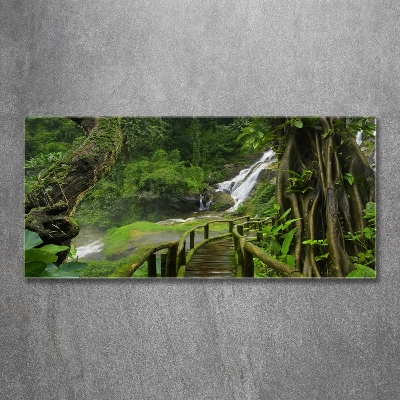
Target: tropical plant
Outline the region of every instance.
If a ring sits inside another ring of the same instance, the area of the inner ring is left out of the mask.
[[[25,229],[24,245],[25,257],[25,277],[42,277],[61,278],[66,277],[70,278],[74,277],[78,277],[82,269],[86,268],[87,264],[76,262],[72,262],[61,264],[58,268],[54,263],[58,258],[57,254],[68,249],[68,246],[60,246],[52,244],[43,245],[42,247],[36,247],[43,244],[43,242],[39,235],[35,232]]]
[[[278,218],[275,225],[271,224],[264,226],[261,231],[263,235],[261,242],[259,243],[261,247],[273,257],[289,265],[290,267],[295,268],[296,261],[293,255],[289,253],[290,246],[297,231],[297,227],[288,230],[289,227],[299,219],[291,219],[284,221],[292,209],[289,209]],[[274,211],[279,212],[279,205],[275,204]]]
[[[350,232],[344,238],[359,245],[363,249],[356,256],[352,256],[351,259],[354,262],[355,270],[351,272],[346,276],[349,278],[356,278],[365,277],[372,278],[376,277],[375,264],[375,250],[376,228],[376,204],[372,202],[368,202],[365,209],[363,209],[364,215],[368,225],[360,232],[354,234]]]
[[[312,117],[292,117],[290,118],[278,118],[254,119],[243,131],[237,139],[244,141],[244,146],[255,148],[270,146],[275,150],[279,165],[276,183],[275,198],[282,211],[292,209],[287,218],[295,220],[296,234],[293,238],[293,246],[290,251],[296,261],[296,268],[306,277],[318,277],[325,276],[344,277],[357,268],[352,258],[361,253],[360,244],[355,241],[345,243],[344,236],[349,232],[363,232],[367,224],[362,211],[366,204],[375,200],[375,175],[355,140],[356,134],[361,130],[373,140],[375,132],[375,119],[371,117],[350,118]],[[315,254],[316,248],[309,241],[326,240],[329,257],[315,261],[320,254]],[[269,123],[271,128],[267,130],[259,129],[261,122]]]

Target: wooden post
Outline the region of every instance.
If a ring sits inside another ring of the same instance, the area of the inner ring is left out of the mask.
[[[244,248],[243,261],[243,277],[254,277],[254,265],[253,258],[252,254],[245,249]]]
[[[166,269],[166,263],[167,257],[167,253],[162,253],[161,256],[161,277],[165,277]]]
[[[186,239],[184,242],[183,248],[178,256],[178,267],[183,266],[181,265],[186,265],[186,255],[185,251],[186,247]]]
[[[209,224],[207,223],[204,227],[204,240],[205,240],[209,238]]]
[[[195,231],[196,230],[194,230],[190,232],[190,249],[193,249],[194,247]]]
[[[263,238],[263,233],[259,231],[257,233],[257,242],[261,242]]]
[[[174,245],[168,249],[166,264],[166,271],[165,276],[168,277],[176,277],[177,271],[176,263],[177,259],[177,245]]]
[[[233,229],[233,225],[234,225],[233,221],[229,221],[229,233],[232,233]]]
[[[238,245],[237,250],[237,261],[238,265],[242,266],[242,272],[244,275],[244,258],[240,245]]]
[[[244,229],[243,225],[237,225],[237,230],[240,235],[243,236]]]
[[[148,277],[157,277],[156,264],[156,255],[157,254],[153,253],[148,257]]]

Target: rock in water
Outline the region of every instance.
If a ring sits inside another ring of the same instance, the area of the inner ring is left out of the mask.
[[[232,196],[228,193],[220,192],[215,192],[212,198],[212,202],[209,208],[210,211],[224,211],[234,206],[235,202],[235,201]]]

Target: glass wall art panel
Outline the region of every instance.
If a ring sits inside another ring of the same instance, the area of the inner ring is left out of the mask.
[[[376,118],[371,116],[353,117],[30,117],[25,119],[25,278],[49,278],[210,279],[281,279],[376,278],[375,243],[375,168]]]

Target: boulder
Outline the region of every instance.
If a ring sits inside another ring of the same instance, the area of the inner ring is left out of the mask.
[[[209,210],[214,211],[224,211],[234,206],[235,202],[231,195],[230,194],[219,191],[213,194],[212,199],[211,206],[210,204]]]

